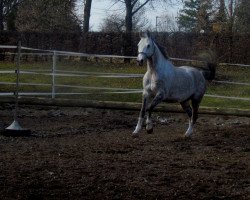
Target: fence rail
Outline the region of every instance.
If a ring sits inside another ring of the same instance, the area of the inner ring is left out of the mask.
[[[40,49],[25,47],[21,47],[21,50],[37,51],[42,52],[49,52],[47,53],[21,53],[21,55],[44,55],[52,55],[55,53],[59,56],[71,56],[86,57],[105,58],[116,58],[122,59],[126,58],[133,59],[137,58],[134,56],[130,56],[112,55],[107,55],[83,53],[73,52],[67,51],[49,50]],[[183,58],[185,59],[179,58],[170,57],[170,60],[176,61],[195,62],[204,62],[200,60],[189,59]],[[224,63],[219,63],[219,65],[226,65],[242,67],[250,67],[250,64],[242,64]],[[17,46],[7,45],[0,45],[0,49],[17,49]],[[18,53],[9,53],[15,55]]]
[[[107,94],[119,94],[136,93],[140,93],[143,91],[140,89],[116,88],[94,87],[81,86],[71,85],[56,84],[55,79],[57,77],[88,77],[111,78],[139,78],[143,77],[143,74],[136,74],[114,73],[104,73],[81,71],[74,71],[58,70],[56,69],[57,61],[57,56],[72,56],[87,57],[110,58],[118,58],[122,59],[127,58],[135,59],[135,57],[128,56],[108,55],[102,55],[90,54],[71,52],[62,51],[48,50],[37,49],[25,47],[21,47],[21,50],[32,51],[47,52],[45,53],[35,53],[35,55],[52,55],[52,62],[53,62],[51,70],[1,70],[0,74],[27,74],[40,75],[51,76],[52,80],[50,84],[46,83],[28,83],[18,82],[19,85],[45,86],[51,87],[51,92],[18,92],[19,95],[24,96],[50,96],[54,99],[56,95],[88,95],[92,93],[88,92],[82,92],[68,93],[64,92],[59,93],[55,91],[57,87],[62,87],[86,89],[97,90],[104,90],[100,93]],[[238,100],[250,101],[250,98],[216,95],[207,94],[204,96],[215,98],[229,99]],[[227,81],[223,81],[215,80],[214,83],[239,85],[250,86],[250,83],[240,82]],[[199,62],[201,61],[187,59],[171,58],[171,60],[194,62]],[[16,49],[18,46],[0,45],[0,48],[5,49]],[[1,92],[0,96],[10,96],[16,93],[8,92],[2,93]],[[0,82],[0,85],[14,85],[17,83],[11,82]],[[250,67],[250,65],[232,64],[228,64],[232,66],[237,66]],[[25,55],[30,55],[34,53],[20,53],[19,57],[20,56]],[[221,63],[224,65],[227,63]],[[12,54],[17,54],[16,52]]]
[[[49,72],[51,71],[49,70],[32,70],[27,71],[21,70],[20,69],[19,74],[26,74],[43,75],[50,76],[55,75],[53,76],[74,77],[90,77],[109,78],[141,78],[145,75],[143,74],[135,74],[117,73],[104,73],[98,72],[76,71],[72,72],[72,71],[59,70],[55,70],[54,74]],[[215,80],[212,82],[224,84],[241,85],[250,86],[250,83],[244,82],[225,81],[221,81]],[[1,69],[0,74],[15,74],[15,70],[2,70]],[[0,84],[11,84],[11,82],[0,82]],[[45,86],[49,84],[41,84],[41,86]],[[30,83],[25,83],[28,84]]]

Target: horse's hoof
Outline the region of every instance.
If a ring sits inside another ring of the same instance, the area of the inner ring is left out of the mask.
[[[153,127],[154,129],[153,124],[151,121],[148,123],[147,122],[146,129],[146,130],[148,134],[152,134],[153,132]]]
[[[151,129],[147,129],[147,133],[150,134],[154,133],[153,132],[153,128]]]
[[[192,133],[185,133],[184,136],[184,138],[188,138],[187,139],[192,137]]]
[[[132,134],[133,137],[138,137],[140,132],[140,131],[141,130],[135,129]]]
[[[133,131],[132,136],[132,137],[136,138],[140,136],[139,135],[138,133],[134,133]]]

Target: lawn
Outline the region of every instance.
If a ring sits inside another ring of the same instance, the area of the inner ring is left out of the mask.
[[[107,73],[144,74],[146,70],[146,66],[140,67],[133,60],[130,64],[125,64],[120,60],[115,60],[113,59],[111,64],[109,59],[96,60],[96,59],[82,61],[78,58],[73,60],[72,57],[60,57],[57,61],[56,69],[59,70],[58,73],[64,73],[61,71],[68,71],[67,74],[71,73],[76,74],[81,71],[81,75],[86,74],[86,72],[90,72],[88,76],[56,76],[55,81],[57,85],[68,85],[79,86],[78,88],[68,87],[56,87],[56,92],[61,93],[66,93],[70,92],[75,93],[87,93],[82,95],[78,94],[72,95],[56,95],[57,98],[79,98],[91,100],[119,101],[130,102],[141,102],[141,94],[134,93],[130,94],[112,93],[108,93],[113,91],[103,88],[117,88],[117,91],[122,88],[131,89],[142,89],[142,77],[133,78],[101,77],[96,77],[90,73]],[[27,83],[31,83],[40,84],[38,83],[48,84],[47,86],[31,85],[20,85],[20,92],[51,92],[52,75],[41,73],[51,73],[52,69],[52,65],[51,58],[39,59],[39,63],[32,60],[22,60],[20,70],[32,71],[36,71],[38,74],[20,74],[20,82]],[[216,80],[246,83],[250,83],[250,67],[237,67],[220,65],[217,69]],[[250,98],[250,85],[243,85],[223,84],[214,82],[214,83],[209,84],[207,94],[226,96],[231,96],[245,98]],[[233,108],[250,109],[250,105],[249,101],[241,100],[234,100],[205,97],[202,103],[202,106],[215,107],[224,107]],[[0,74],[0,82],[15,82],[16,78],[15,74]],[[15,70],[15,65],[11,62],[0,62],[0,70]],[[0,85],[0,92],[10,92],[14,91],[15,87],[14,85]],[[81,88],[84,87],[96,87],[95,89],[85,88]]]

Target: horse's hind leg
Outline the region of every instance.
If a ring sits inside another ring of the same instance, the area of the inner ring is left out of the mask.
[[[193,131],[193,126],[192,121],[193,111],[189,103],[189,101],[183,101],[185,102],[181,102],[181,105],[184,111],[188,114],[189,118],[189,126],[185,134],[185,136],[191,136],[191,135]]]
[[[185,134],[185,136],[190,137],[192,135],[193,131],[193,127],[196,122],[198,118],[198,113],[199,105],[201,101],[201,100],[192,99],[192,114],[191,118],[189,122],[189,126]]]
[[[191,120],[192,114],[192,109],[189,103],[189,101],[183,101],[185,102],[181,102],[181,105],[183,109],[188,115]]]
[[[192,100],[192,106],[193,110],[192,119],[193,124],[195,124],[198,118],[198,108],[199,110],[200,99],[199,101],[195,100]]]

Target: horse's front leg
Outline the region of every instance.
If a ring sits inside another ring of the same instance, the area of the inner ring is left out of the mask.
[[[142,128],[145,115],[147,106],[148,99],[147,95],[144,94],[143,97],[142,105],[138,120],[137,125],[133,133],[133,136],[138,136],[138,135]]]
[[[146,123],[146,130],[148,134],[154,133],[153,132],[153,122],[151,118],[151,116],[152,112],[150,111],[148,111],[148,113]]]
[[[147,108],[148,114],[146,122],[146,129],[148,133],[153,133],[153,123],[151,117],[152,112],[155,107],[164,100],[164,96],[163,93],[159,92],[154,98],[152,102],[148,108],[148,110]]]

